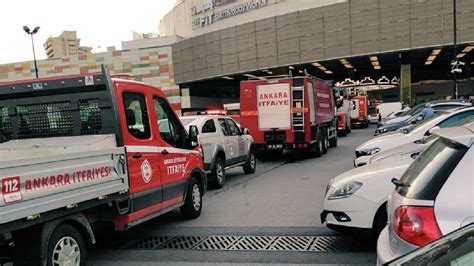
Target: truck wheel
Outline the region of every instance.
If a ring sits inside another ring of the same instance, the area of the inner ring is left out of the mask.
[[[85,265],[86,255],[86,248],[85,243],[82,236],[74,226],[67,224],[61,224],[54,230],[50,239],[47,245],[47,251],[46,255],[47,265]]]
[[[216,157],[215,163],[211,173],[211,178],[210,187],[217,189],[223,187],[225,182],[225,168],[223,159],[220,157]]]
[[[338,138],[336,134],[332,139],[329,140],[329,147],[337,147],[338,143]]]
[[[184,204],[180,209],[183,216],[188,219],[194,219],[200,216],[202,208],[202,199],[203,191],[202,187],[196,177],[193,176],[189,185]]]
[[[338,130],[338,136],[345,137],[343,136],[347,136],[347,129],[343,129],[345,130]]]
[[[243,168],[245,174],[251,174],[255,172],[256,170],[257,162],[254,150],[252,148],[249,152],[247,161]]]
[[[323,137],[323,144],[322,153],[325,154],[327,153],[329,147],[328,130],[327,128],[323,128],[322,130],[323,134],[322,133]]]
[[[323,144],[324,140],[322,138],[322,130],[320,129],[318,129],[318,140],[315,142],[311,144],[311,156],[314,157],[318,158],[322,156]]]

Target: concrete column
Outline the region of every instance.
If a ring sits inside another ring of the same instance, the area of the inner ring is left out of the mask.
[[[410,56],[408,52],[405,52],[400,54],[401,63],[400,72],[400,100],[403,104],[407,104],[412,105],[411,92],[411,71]]]

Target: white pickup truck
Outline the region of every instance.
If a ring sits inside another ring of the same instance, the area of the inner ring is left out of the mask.
[[[196,218],[201,214],[202,198],[207,183],[200,152],[195,150],[197,143],[196,128],[191,127],[188,135],[161,90],[145,84],[129,80],[110,78],[104,68],[101,74],[34,80],[0,84],[0,249],[15,262],[48,265],[86,265],[85,243],[95,243],[92,224],[99,222],[109,223],[117,230],[125,230],[178,207],[186,218]],[[157,122],[164,120],[168,122],[165,127]]]

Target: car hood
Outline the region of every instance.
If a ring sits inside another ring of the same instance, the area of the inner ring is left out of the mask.
[[[356,152],[357,151],[374,148],[379,148],[382,150],[384,150],[412,142],[411,139],[413,138],[410,134],[406,134],[399,132],[394,132],[393,134],[387,133],[374,138],[360,145],[356,148]]]
[[[369,163],[373,163],[377,162],[381,160],[384,160],[390,157],[400,155],[410,155],[414,153],[418,153],[424,151],[429,145],[421,143],[417,144],[412,142],[407,144],[396,147],[383,151],[380,152],[376,154],[370,159]]]
[[[384,174],[393,172],[394,171],[403,171],[415,160],[409,155],[399,155],[397,156],[393,156],[380,161],[357,168],[352,169],[337,176],[330,180],[329,185],[332,187],[337,187],[345,183],[352,181],[364,182],[373,177],[385,176]]]

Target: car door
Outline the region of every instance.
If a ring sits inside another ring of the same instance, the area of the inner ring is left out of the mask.
[[[165,209],[182,202],[186,185],[187,176],[186,175],[187,164],[189,163],[191,150],[186,149],[186,132],[175,113],[165,99],[155,95],[153,98],[154,113],[155,119],[154,124],[157,128],[156,134],[161,143],[159,148],[161,157],[160,168],[162,176],[163,196],[163,204],[162,208]]]
[[[207,118],[203,124],[201,128],[199,128],[200,133],[199,136],[199,141],[203,148],[204,154],[204,161],[206,169],[210,166],[217,144],[221,142],[220,138],[220,134],[218,134],[217,130],[216,123],[213,118]]]
[[[235,161],[235,157],[234,146],[235,145],[232,140],[232,136],[230,130],[230,129],[224,118],[218,118],[219,126],[222,131],[223,136],[224,140],[223,139],[226,158],[226,163],[227,165],[232,164],[233,161]]]
[[[162,188],[160,166],[162,156],[153,147],[158,144],[156,137],[152,134],[150,124],[150,115],[152,109],[148,103],[147,99],[146,90],[138,86],[132,85],[127,85],[122,94],[122,103],[125,116],[124,119],[126,128],[123,129],[123,138],[127,153],[127,157],[130,187],[130,191],[133,198],[132,205],[132,211],[136,212],[152,206],[157,210],[161,209],[162,195]]]
[[[232,146],[233,159],[232,163],[236,163],[245,160],[246,151],[245,150],[245,144],[244,139],[241,133],[240,129],[237,125],[232,119],[226,118],[225,121],[229,128],[231,136],[230,137],[230,141],[232,144],[231,148]]]

